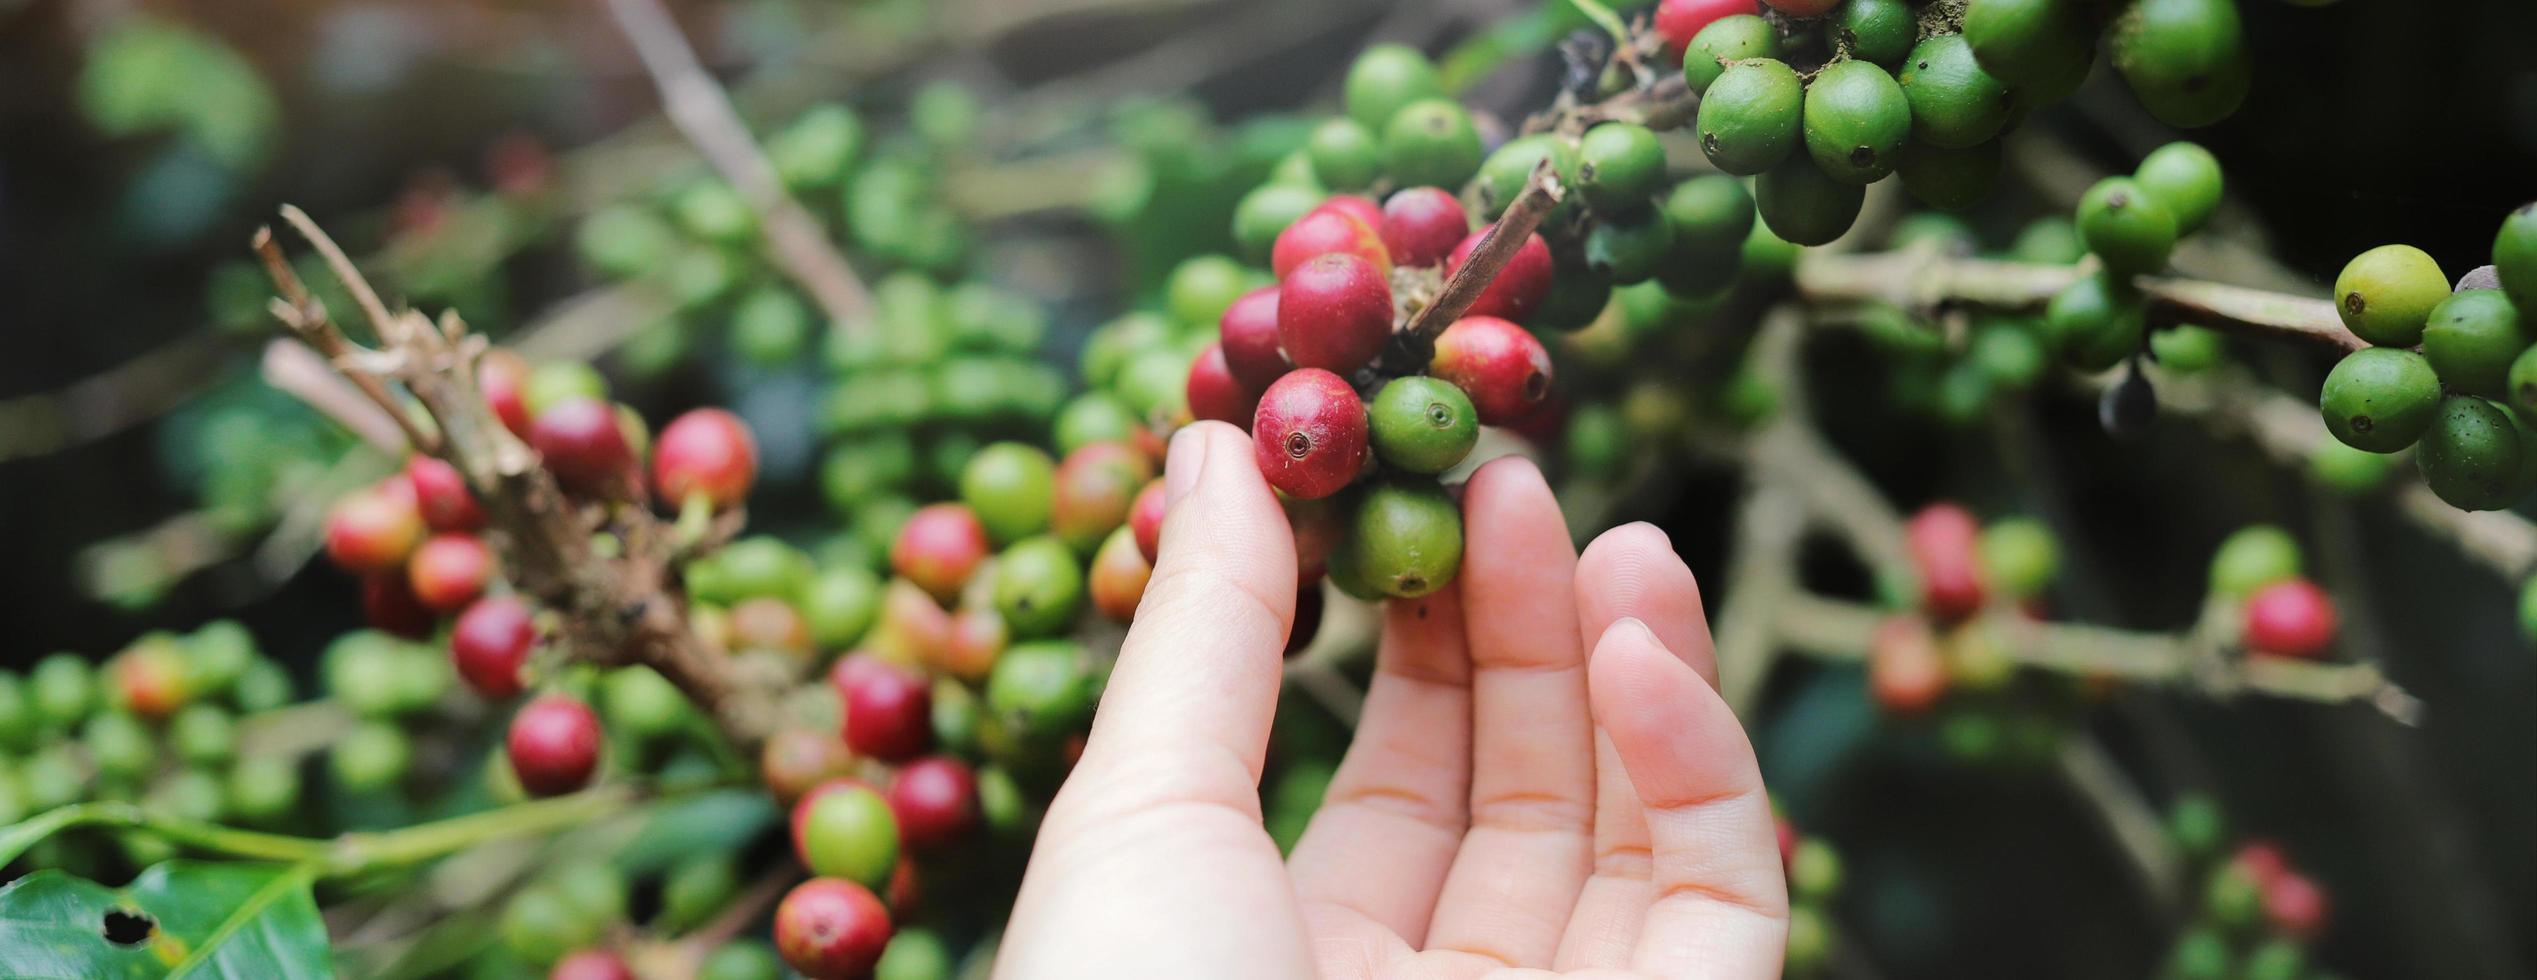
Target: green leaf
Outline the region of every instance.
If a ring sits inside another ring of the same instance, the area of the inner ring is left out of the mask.
[[[123,889],[111,889],[55,869],[38,870],[0,889],[0,970],[12,977],[75,980],[180,976],[250,976],[278,980],[329,977],[334,973],[327,933],[310,889],[312,867],[178,860],[152,866]]]

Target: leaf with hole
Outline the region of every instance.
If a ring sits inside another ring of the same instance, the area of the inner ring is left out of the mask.
[[[310,889],[312,877],[306,868],[252,863],[220,863],[179,860],[152,866],[124,888],[112,889],[55,869],[38,870],[0,888],[0,976],[73,980],[175,976],[251,976],[273,980],[334,976],[327,933]]]

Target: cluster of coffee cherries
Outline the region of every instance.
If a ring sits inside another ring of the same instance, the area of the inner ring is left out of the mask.
[[[2348,354],[2327,374],[2319,405],[2328,429],[2344,446],[2370,453],[2391,454],[2411,448],[2425,484],[2444,501],[2465,511],[2507,508],[2537,490],[2537,355],[2537,323],[2528,323],[2522,311],[2537,311],[2537,203],[2521,207],[2506,218],[2490,251],[2492,264],[2476,269],[2452,284],[2434,257],[2410,245],[2384,245],[2359,254],[2346,265],[2335,282],[2334,305],[2346,328],[2371,346]]]
[[[1825,839],[1803,835],[1783,813],[1775,817],[1777,840],[1786,876],[1790,905],[1784,964],[1786,975],[1794,977],[1822,976],[1828,971],[1838,939],[1828,909],[1839,899],[1845,873],[1838,851]]]
[[[2017,625],[2043,616],[2045,596],[2059,571],[2059,547],[2053,535],[2035,519],[2009,518],[1983,525],[1962,505],[1941,501],[1916,512],[1906,524],[1906,542],[1912,573],[1910,582],[1888,584],[1913,606],[1886,619],[1869,638],[1865,661],[1869,694],[1888,717],[1907,722],[1933,722],[1938,743],[1952,755],[1972,763],[2034,763],[2049,760],[2078,705],[2069,691],[2037,678],[2022,681],[2010,645]]]
[[[2213,556],[2210,574],[2210,591],[2213,599],[2237,605],[2240,644],[2248,654],[2296,658],[2318,658],[2330,651],[2339,629],[2339,616],[2331,597],[2303,575],[2303,553],[2295,538],[2277,525],[2261,524],[2240,528],[2222,541]]]
[[[2228,822],[2218,805],[2207,797],[2188,793],[2171,804],[2165,820],[2168,836],[2193,869],[2204,876],[2201,897],[2188,924],[2171,947],[2160,976],[2184,980],[2300,980],[2320,975],[2311,963],[2307,946],[2325,931],[2330,919],[2330,899],[2320,883],[2293,864],[2279,845],[2262,839],[2241,841],[2231,849]]]
[[[224,619],[185,634],[147,633],[99,664],[74,653],[56,653],[37,660],[23,672],[0,671],[0,826],[39,812],[86,800],[129,800],[158,812],[198,820],[226,820],[262,827],[287,826],[300,800],[301,776],[293,761],[240,750],[240,720],[287,706],[294,694],[287,669],[264,655],[244,628]],[[136,869],[166,858],[171,847],[157,837],[137,834],[50,837],[30,856],[35,865],[94,872],[122,863]]]
[[[2073,225],[2084,248],[2097,259],[2097,270],[2071,284],[2053,298],[2042,321],[2046,345],[2071,366],[2088,371],[2104,371],[2133,357],[2151,337],[2135,277],[2164,270],[2179,240],[2203,228],[2221,200],[2223,177],[2215,157],[2197,144],[2179,141],[2167,144],[2145,156],[2132,175],[2108,177],[2093,185],[2078,204]],[[2195,355],[2203,348],[2218,347],[2217,338],[2191,326],[2172,326],[2158,331],[2164,342],[2150,347],[2154,355],[2180,348],[2188,364],[2209,360]],[[2180,330],[2195,331],[2179,337],[2166,337]]]

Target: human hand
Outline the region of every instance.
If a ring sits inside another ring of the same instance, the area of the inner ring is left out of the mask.
[[[1696,584],[1661,532],[1642,524],[1613,529],[1577,555],[1547,484],[1529,463],[1509,458],[1479,468],[1464,491],[1466,552],[1458,582],[1430,597],[1390,602],[1375,676],[1354,741],[1290,862],[1263,829],[1258,790],[1292,609],[1297,560],[1283,512],[1253,463],[1250,439],[1222,423],[1199,423],[1174,437],[1166,469],[1168,515],[1159,564],[1120,655],[1082,758],[1046,815],[996,966],[1000,977],[1474,977],[1540,967],[1591,976],[1764,977],[1779,973],[1788,908],[1771,815],[1750,744],[1714,687],[1715,661]]]

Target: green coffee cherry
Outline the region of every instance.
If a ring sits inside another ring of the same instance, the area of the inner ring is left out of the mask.
[[[1478,426],[1472,403],[1459,387],[1443,380],[1424,376],[1405,376],[1388,381],[1368,406],[1370,440],[1379,459],[1387,466],[1415,473],[1439,473],[1461,462],[1477,442]]]
[[[291,760],[268,755],[257,755],[240,758],[227,777],[225,788],[228,812],[237,819],[253,824],[269,824],[280,820],[297,810],[301,797],[301,778],[296,764]]]
[[[1165,304],[1173,319],[1184,328],[1204,330],[1213,328],[1233,302],[1257,284],[1253,273],[1231,258],[1222,255],[1206,254],[1189,257],[1175,267],[1165,282]]]
[[[732,314],[731,341],[734,350],[745,361],[765,368],[780,368],[798,361],[807,348],[812,329],[810,309],[787,288],[769,286],[753,290],[742,298]]]
[[[735,189],[717,180],[705,180],[693,184],[676,196],[672,203],[673,214],[682,230],[698,239],[721,245],[741,245],[750,242],[756,234],[757,225],[755,213]]]
[[[541,884],[519,890],[504,907],[498,927],[505,946],[514,954],[539,966],[550,964],[598,939],[609,923],[589,916],[576,909],[554,886]]]
[[[960,498],[979,518],[993,541],[1006,544],[1048,529],[1056,464],[1044,451],[1023,442],[999,442],[983,447],[970,460],[959,479]]]
[[[2003,81],[2021,88],[2058,81],[2071,72],[2072,63],[2082,75],[2093,57],[2097,32],[2084,5],[2066,0],[1972,0],[1963,8],[1963,38],[1984,69]]]
[[[2347,328],[2363,340],[2380,346],[2409,347],[2421,342],[2423,329],[2432,310],[2451,294],[2450,283],[2435,260],[2420,249],[2405,245],[2385,245],[2363,252],[2348,263],[2336,278],[2335,293],[2337,310]]]
[[[2431,310],[2422,337],[2422,352],[2443,383],[2454,390],[2487,398],[2504,398],[2508,388],[2507,380],[2515,359],[2532,347],[2514,305],[2499,289],[2470,289],[2454,292]]]
[[[1962,149],[1986,142],[1998,135],[2006,123],[2010,102],[2007,88],[1980,65],[1963,34],[1934,35],[1920,42],[1909,54],[1898,80],[1912,112],[1912,140],[1936,147]]]
[[[1057,452],[1063,454],[1095,443],[1131,441],[1144,424],[1113,396],[1098,392],[1088,392],[1072,400],[1060,412],[1053,426]]]
[[[2199,373],[2216,366],[2225,355],[2226,341],[2222,334],[2213,330],[2188,324],[2181,324],[2152,332],[2148,341],[2155,360],[2161,367],[2179,374]]]
[[[1535,318],[1538,324],[1573,328],[1591,320],[1608,300],[1610,283],[1627,285],[1646,281],[1662,272],[1672,251],[1672,226],[1660,212],[1643,209],[1634,213],[1609,215],[1598,219],[1588,233],[1583,251],[1589,276],[1561,275],[1553,279],[1552,292]],[[1562,306],[1552,301],[1564,300],[1573,305]]]
[[[877,620],[883,585],[879,577],[867,569],[858,567],[835,567],[821,571],[805,590],[798,607],[814,644],[821,650],[843,650],[856,646]]]
[[[997,728],[1008,737],[1035,744],[1053,744],[1088,725],[1099,696],[1100,682],[1083,647],[1070,641],[1050,640],[1016,644],[999,657],[985,685],[986,707]],[[985,771],[981,771],[981,802],[985,803]]]
[[[211,822],[220,818],[224,803],[223,788],[219,779],[205,770],[188,768],[169,775],[150,788],[141,803],[144,808],[156,814],[192,821]]]
[[[1442,84],[1432,63],[1419,51],[1399,44],[1382,44],[1366,48],[1352,65],[1343,83],[1343,98],[1348,116],[1371,132],[1383,132],[1400,110],[1414,102],[1444,94]]]
[[[1825,65],[1806,90],[1802,114],[1804,139],[1814,162],[1829,176],[1842,183],[1865,185],[1881,179],[1895,170],[1899,153],[1911,129],[1911,108],[1899,84],[1882,68],[1868,61],[1855,60]]]
[[[2242,103],[2250,83],[2250,70],[2236,3],[2231,0],[2135,0],[2116,17],[2107,35],[2111,62],[2151,114],[2168,125],[2190,128],[2208,125],[2227,117]]]
[[[924,929],[900,929],[890,937],[874,970],[873,980],[949,980],[954,974],[955,964],[950,950],[940,937]]]
[[[2219,930],[2199,926],[2184,933],[2170,951],[2160,974],[2161,980],[2230,980],[2235,974],[2235,954],[2227,937]]]
[[[665,219],[641,207],[626,203],[603,208],[584,219],[575,231],[576,248],[582,262],[603,275],[620,280],[631,280],[651,275],[666,264],[677,247],[676,232]]]
[[[81,740],[100,777],[109,781],[134,782],[147,775],[158,761],[153,736],[137,718],[121,712],[108,711],[92,715],[81,729]]]
[[[1082,607],[1085,585],[1084,570],[1073,551],[1060,539],[1043,535],[1018,541],[999,556],[994,573],[995,606],[1017,637],[1055,636],[1073,624]]]
[[[2494,510],[2509,506],[2520,498],[2523,441],[2516,423],[2499,406],[2472,396],[2453,395],[2443,400],[2437,415],[2416,446],[2416,461],[2427,485],[2444,501],[2462,510]]]
[[[2018,262],[2054,265],[2069,265],[2077,263],[2086,253],[2085,242],[2079,237],[2075,224],[2069,220],[2058,216],[2045,216],[2030,222],[2019,234],[2009,249],[2009,257]]]
[[[1820,904],[1828,902],[1838,894],[1843,878],[1842,863],[1836,851],[1823,841],[1811,838],[1800,841],[1791,853],[1787,871],[1792,899],[1803,903]]]
[[[2021,518],[2001,521],[1983,529],[1978,539],[1978,554],[1987,582],[2006,595],[2020,599],[2036,596],[2048,587],[2058,571],[2059,555],[2056,539],[2049,529],[2039,521]]]
[[[2044,333],[2049,343],[2058,350],[2064,361],[2083,370],[2100,371],[2113,367],[2138,349],[2145,331],[2145,316],[2138,296],[2101,273],[2080,278],[2055,296],[2047,308]]]
[[[2309,460],[2311,476],[2328,489],[2350,495],[2366,494],[2383,487],[2397,467],[2393,456],[2356,450],[2338,441],[2320,443],[2312,452]]]
[[[2177,221],[2165,205],[2130,178],[2112,177],[2101,180],[2089,190],[2078,206],[2076,225],[2089,250],[2097,255],[2110,273],[2123,276],[2156,272],[2165,266],[2177,239]]]
[[[383,722],[365,721],[355,727],[330,747],[328,760],[331,774],[340,790],[357,795],[383,791],[403,779],[411,767],[413,750],[410,739],[400,730]]]
[[[1643,125],[1623,122],[1607,122],[1588,130],[1578,145],[1577,189],[1596,212],[1621,213],[1644,209],[1661,187],[1665,173],[1664,149],[1654,133]]]
[[[888,803],[877,791],[858,785],[822,792],[806,810],[795,830],[802,858],[814,875],[847,878],[878,891],[885,889],[900,855],[898,828]]]
[[[1755,203],[1741,181],[1724,175],[1695,176],[1678,183],[1663,200],[1662,211],[1671,225],[1675,255],[1686,258],[1740,260],[1743,246],[1755,223]]]
[[[1687,45],[1683,61],[1685,79],[1692,92],[1705,94],[1723,73],[1727,64],[1747,60],[1780,57],[1782,52],[1775,28],[1761,17],[1750,14],[1733,14],[1713,21],[1699,31]]]
[[[1537,133],[1519,136],[1507,141],[1485,159],[1473,184],[1483,215],[1493,217],[1502,213],[1523,190],[1535,169],[1547,158],[1553,171],[1567,186],[1576,187],[1580,182],[1580,153],[1578,144],[1555,134]],[[1553,213],[1575,213],[1572,197]]]
[[[1776,236],[1800,246],[1825,245],[1837,239],[1853,225],[1864,202],[1865,187],[1838,180],[1806,157],[1792,157],[1762,174],[1756,182],[1755,192],[1758,215]]]
[[[1350,553],[1349,563],[1363,579],[1386,596],[1411,599],[1428,594],[1451,582],[1458,571],[1464,546],[1460,510],[1441,488],[1431,482],[1380,483],[1366,490],[1355,503],[1347,537],[1339,548]]]
[[[698,968],[696,980],[779,980],[786,975],[782,962],[770,945],[763,941],[743,939],[726,943],[707,955]]]
[[[1830,928],[1818,910],[1810,905],[1797,905],[1790,908],[1784,950],[1785,971],[1791,976],[1809,976],[1821,971],[1831,959],[1834,942]]]
[[[98,702],[93,667],[76,654],[55,653],[38,662],[29,672],[28,683],[31,706],[39,722],[47,729],[66,730],[80,723]]]
[[[2262,942],[2249,952],[2238,975],[2243,980],[2300,980],[2308,975],[2307,952],[2298,942],[2289,938],[2276,936]]]
[[[2492,245],[2491,256],[2501,287],[2519,310],[2537,317],[2537,202],[2518,207],[2507,216]]]
[[[859,118],[849,107],[834,103],[815,106],[767,141],[766,149],[785,185],[796,190],[826,188],[845,177],[859,156],[865,142],[865,130]]]
[[[1629,426],[1620,412],[1606,405],[1589,403],[1577,406],[1570,413],[1562,446],[1567,467],[1572,474],[1608,480],[1620,472],[1631,450]]]
[[[2135,171],[2134,180],[2172,214],[2179,236],[2190,234],[2202,227],[2219,203],[2222,194],[2223,176],[2219,163],[2209,151],[2195,143],[2179,141],[2165,144],[2145,157]]]
[[[657,739],[673,734],[691,718],[687,696],[650,666],[635,665],[614,670],[605,675],[600,684],[600,706],[610,732],[638,739]]]
[[[1306,151],[1314,176],[1321,185],[1335,191],[1353,191],[1368,187],[1383,175],[1382,144],[1374,131],[1353,119],[1342,117],[1327,120],[1314,129],[1306,144]]]
[[[1790,157],[1802,145],[1803,82],[1790,66],[1773,58],[1731,63],[1710,87],[1698,106],[1696,128],[1702,148],[1712,163],[1730,174],[1755,175],[1768,171]]]
[[[1442,98],[1429,98],[1403,106],[1382,131],[1384,170],[1401,186],[1459,187],[1476,173],[1484,156],[1480,138],[1468,113],[1458,104]]]
[[[2242,600],[2265,586],[2301,575],[2302,561],[2301,547],[2288,532],[2275,525],[2259,524],[2241,528],[2225,538],[2214,553],[2209,578],[2210,591],[2223,598]]]
[[[663,878],[660,890],[660,909],[655,926],[675,933],[699,925],[720,911],[740,890],[739,872],[730,853],[707,852],[690,855],[673,864]]]
[[[38,716],[26,683],[15,673],[0,669],[0,751],[14,752],[31,746],[40,727]]]
[[[2321,412],[2330,431],[2345,445],[2372,453],[2392,453],[2414,444],[2431,425],[2441,406],[2441,380],[2426,357],[2408,350],[2382,347],[2357,350],[2340,360],[2325,379],[2320,398]]]
[[[1269,258],[1275,239],[1288,225],[1321,202],[1324,195],[1319,188],[1271,183],[1251,190],[1237,202],[1233,220],[1233,234],[1240,253],[1264,264]]]
[[[2207,861],[2216,856],[2227,839],[2226,819],[2216,804],[2205,795],[2193,794],[2179,797],[2169,810],[2166,823],[2169,837],[2183,854],[2196,861]]]
[[[180,759],[198,765],[211,765],[225,763],[234,756],[236,747],[235,727],[228,712],[215,704],[196,702],[178,710],[168,722],[168,739]]]
[[[1824,24],[1825,41],[1837,53],[1845,50],[1853,59],[1889,66],[1899,62],[1910,52],[1917,30],[1914,11],[1904,0],[1848,0]]]

